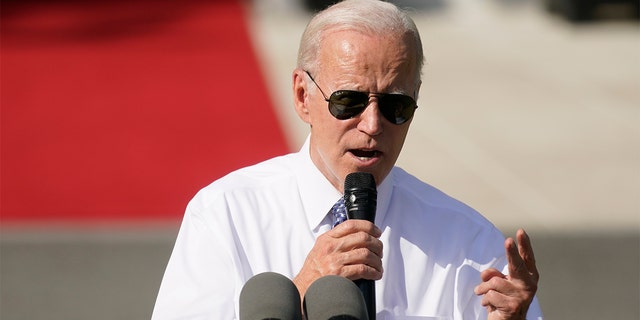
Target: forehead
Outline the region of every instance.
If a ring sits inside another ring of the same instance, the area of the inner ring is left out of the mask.
[[[415,43],[409,35],[398,34],[378,35],[350,30],[329,30],[324,33],[318,58],[321,74],[335,86],[342,88],[350,88],[378,92],[392,90],[406,91],[415,86],[418,79]]]

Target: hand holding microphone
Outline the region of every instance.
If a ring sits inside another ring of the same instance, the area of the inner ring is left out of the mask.
[[[294,280],[301,293],[304,294],[309,286],[318,278],[328,275],[338,275],[353,280],[359,279],[376,280],[381,279],[383,271],[382,265],[383,245],[379,238],[383,232],[373,224],[376,200],[375,183],[371,184],[373,177],[367,174],[370,178],[365,178],[366,188],[357,188],[360,183],[356,182],[356,187],[350,181],[345,188],[346,192],[345,205],[352,208],[347,212],[351,219],[346,221],[318,237],[307,257],[301,270]],[[361,198],[364,189],[369,198]],[[359,181],[359,178],[352,181]]]
[[[375,288],[372,280],[380,280],[382,276],[382,259],[383,245],[379,238],[383,232],[373,224],[375,214],[377,198],[376,185],[372,175],[365,173],[351,173],[345,180],[345,205],[350,219],[319,236],[308,255],[300,272],[293,280],[301,293],[305,294],[310,285],[319,278],[329,275],[336,275],[363,283],[363,293],[368,306],[370,320],[375,320]]]

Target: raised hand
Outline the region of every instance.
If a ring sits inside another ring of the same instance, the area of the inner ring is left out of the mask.
[[[504,275],[498,270],[493,268],[485,270],[481,274],[482,283],[475,288],[476,295],[483,295],[482,304],[487,308],[489,320],[506,319],[514,320],[517,319],[525,319],[529,307],[535,295],[539,278],[539,274],[536,267],[534,254],[529,237],[523,229],[519,229],[516,234],[517,243],[511,238],[505,239],[505,248],[508,261],[508,265],[509,275]]]

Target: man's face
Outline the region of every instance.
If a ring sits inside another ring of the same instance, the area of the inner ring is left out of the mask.
[[[346,175],[353,172],[367,172],[372,174],[379,185],[394,165],[401,151],[411,120],[397,126],[383,117],[378,108],[378,99],[370,95],[368,108],[352,119],[340,120],[332,116],[320,90],[305,85],[315,86],[309,81],[301,81],[303,77],[309,77],[299,70],[294,73],[294,92],[297,112],[304,121],[310,124],[311,129],[310,148],[310,155],[313,162],[325,176],[338,190],[342,190]],[[420,85],[416,71],[415,44],[407,37],[376,37],[353,31],[328,31],[319,53],[320,68],[310,73],[327,96],[337,90],[351,90],[375,93],[399,93],[409,95],[415,99]]]

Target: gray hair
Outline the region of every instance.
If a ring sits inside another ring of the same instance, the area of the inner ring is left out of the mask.
[[[422,44],[418,30],[414,22],[405,11],[390,3],[378,0],[345,0],[334,5],[317,14],[308,24],[302,36],[298,53],[297,67],[306,70],[316,72],[319,67],[318,55],[324,32],[328,30],[354,30],[366,32],[375,35],[400,35],[409,34],[415,41],[417,64],[416,74],[420,77],[424,59]]]

